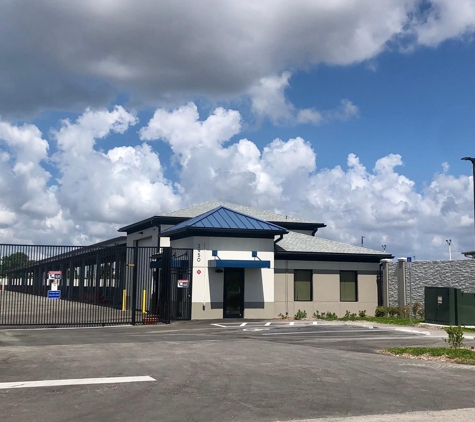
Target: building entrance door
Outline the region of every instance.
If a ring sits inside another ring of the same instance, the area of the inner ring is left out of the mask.
[[[244,312],[244,268],[225,268],[224,273],[224,289],[223,312],[223,318],[243,318]]]

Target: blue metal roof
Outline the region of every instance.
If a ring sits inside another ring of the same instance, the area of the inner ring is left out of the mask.
[[[163,231],[162,234],[167,236],[182,231],[196,229],[249,231],[264,232],[278,234],[288,233],[286,229],[277,225],[237,212],[225,207],[221,206]]]

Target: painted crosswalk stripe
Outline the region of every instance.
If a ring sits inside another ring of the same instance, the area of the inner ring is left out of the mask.
[[[13,382],[6,382],[0,383],[0,389],[32,388],[37,387],[67,386],[78,385],[105,384],[127,383],[138,382],[147,382],[156,381],[155,379],[149,376],[130,376],[128,377],[117,377],[95,378],[72,379],[52,380],[35,381]]]

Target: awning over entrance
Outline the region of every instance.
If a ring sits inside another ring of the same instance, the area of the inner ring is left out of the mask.
[[[209,260],[209,268],[270,268],[270,261],[260,260],[228,260],[219,259],[215,260]]]

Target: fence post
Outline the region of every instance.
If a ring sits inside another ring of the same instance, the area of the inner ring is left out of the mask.
[[[136,311],[137,291],[137,287],[138,289],[137,282],[137,278],[138,272],[137,274],[138,254],[138,246],[135,246],[134,249],[133,275],[132,294],[132,301],[131,305],[132,315],[132,325],[136,325]]]
[[[171,282],[172,248],[170,247],[164,247],[162,257],[162,270],[161,274],[162,278],[161,282],[162,286],[160,293],[163,296],[160,300],[161,307],[160,308],[160,321],[168,324],[170,323],[171,291]]]

